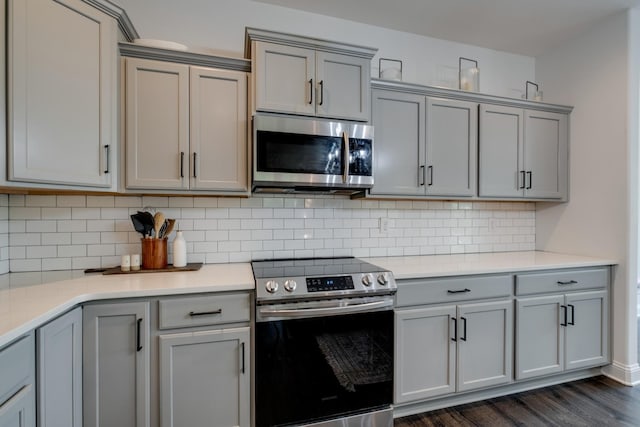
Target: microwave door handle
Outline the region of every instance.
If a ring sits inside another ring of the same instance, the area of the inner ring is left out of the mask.
[[[350,183],[349,182],[349,138],[346,131],[344,131],[343,134],[343,149],[344,161],[343,182],[346,184]]]

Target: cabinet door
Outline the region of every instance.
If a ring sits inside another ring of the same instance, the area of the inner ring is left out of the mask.
[[[55,426],[82,427],[82,308],[77,308],[68,313],[38,329],[37,336],[38,352],[37,356],[38,376],[37,388],[38,398],[38,408],[37,415],[39,427]]]
[[[565,369],[573,369],[606,364],[609,360],[608,331],[608,304],[607,291],[588,292],[571,294],[566,295],[566,304],[568,312],[568,320],[566,330],[566,358]]]
[[[479,158],[479,196],[494,197],[522,197],[525,185],[523,163],[523,110],[511,107],[504,107],[488,105],[480,105]]]
[[[189,68],[185,65],[134,58],[126,58],[126,184],[128,188],[171,189],[188,188],[189,160]]]
[[[512,340],[513,328],[513,317],[512,300],[504,301],[460,305],[457,310],[458,328],[458,358],[457,391],[464,391],[512,382],[513,344]]]
[[[8,400],[4,404],[0,405],[0,427],[36,427],[35,410],[35,406],[33,385],[30,384],[25,386]]]
[[[394,404],[403,403],[455,392],[455,372],[456,349],[454,319],[456,312],[455,306],[446,306],[433,308],[400,310],[395,313],[395,331],[396,339],[395,352],[395,393]]]
[[[447,196],[474,196],[476,192],[477,134],[478,104],[467,102],[427,98],[427,137],[426,141],[427,153],[427,160],[426,183],[428,195]]]
[[[8,0],[8,87],[9,117],[8,170],[9,180],[43,183],[104,187],[111,186],[116,157],[114,151],[117,134],[116,124],[117,28],[115,20],[80,0]]]
[[[161,427],[199,426],[212,425],[223,427],[239,426],[246,427],[250,426],[250,372],[249,353],[250,332],[248,327],[234,329],[160,335],[159,340],[160,374],[160,395]]]
[[[374,90],[372,94],[373,98],[373,123],[375,127],[374,167],[375,183],[370,194],[407,195],[425,195],[425,127],[426,117],[424,96],[400,93],[390,91]]]
[[[351,120],[370,121],[370,102],[369,98],[370,86],[370,59],[317,51],[316,56],[316,77],[317,81],[316,114],[321,117],[340,118]]]
[[[200,67],[190,67],[190,178],[190,189],[232,191],[248,191],[247,155],[247,74],[242,72],[218,70]]]
[[[568,148],[567,115],[562,114],[525,110],[524,165],[526,176],[525,196],[535,198],[550,198],[559,199],[566,196],[567,190],[568,160],[567,162]]]
[[[149,306],[147,302],[133,302],[85,306],[83,313],[83,389],[84,393],[83,410],[85,427],[149,427],[149,370]]]
[[[313,50],[262,42],[253,42],[254,53],[252,67],[255,83],[256,110],[311,115],[315,115],[315,54]]]
[[[515,366],[516,370],[516,379],[523,379],[560,372],[564,369],[564,329],[561,325],[564,319],[563,305],[564,301],[564,295],[553,295],[541,297],[516,299],[516,332],[515,336],[516,344],[515,348],[516,354]]]

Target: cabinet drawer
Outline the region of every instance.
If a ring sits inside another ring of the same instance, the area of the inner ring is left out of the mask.
[[[540,273],[529,273],[516,276],[516,295],[524,295],[555,292],[564,292],[578,290],[606,288],[609,281],[609,269],[605,267],[601,268],[574,270],[562,270]]]
[[[245,322],[250,320],[250,298],[248,293],[240,294],[214,295],[159,300],[159,329],[179,328],[212,325],[239,322]]]
[[[0,406],[20,389],[33,381],[33,372],[35,364],[35,343],[33,333],[8,346],[0,351]]]
[[[509,296],[512,294],[512,275],[497,275],[493,276],[476,276],[433,279],[398,281],[397,304],[398,307],[452,302]]]

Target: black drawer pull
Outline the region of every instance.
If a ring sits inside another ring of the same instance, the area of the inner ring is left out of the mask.
[[[471,290],[467,288],[466,288],[462,290],[447,290],[448,295],[449,294],[453,294],[466,293],[471,292]]]
[[[222,309],[218,309],[216,310],[204,312],[195,312],[193,311],[189,312],[189,316],[193,317],[202,316],[214,315],[218,315],[222,313]]]
[[[567,281],[557,281],[557,284],[560,285],[568,285],[577,284],[578,282],[574,280],[571,280]]]

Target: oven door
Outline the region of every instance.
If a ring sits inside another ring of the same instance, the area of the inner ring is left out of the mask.
[[[360,310],[349,302],[338,303],[348,309],[341,310],[350,314],[327,315],[332,311],[326,306],[320,307],[320,317],[316,317],[308,306],[304,314],[296,315],[294,309],[266,306],[259,306],[256,327],[255,373],[255,397],[257,427],[295,425],[309,423],[387,408],[392,403],[393,383],[393,312],[388,303],[380,304],[368,310]],[[364,304],[372,304],[370,300],[362,299]],[[278,314],[281,309],[287,310]]]

